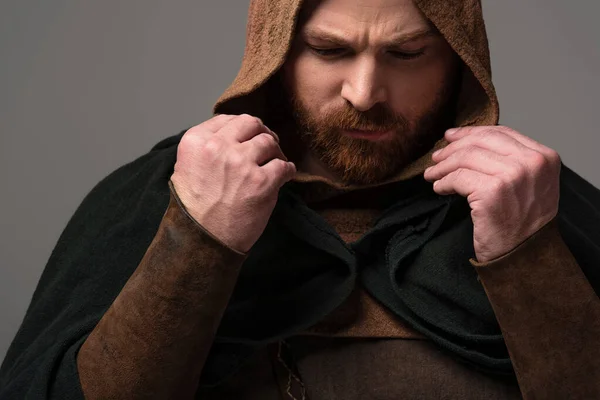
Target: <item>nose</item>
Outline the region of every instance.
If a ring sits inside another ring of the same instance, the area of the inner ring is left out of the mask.
[[[366,111],[372,108],[376,103],[386,102],[386,89],[382,83],[383,79],[375,61],[366,59],[357,60],[355,65],[350,70],[347,78],[343,83],[341,95],[345,100],[351,103],[356,110],[361,111]]]

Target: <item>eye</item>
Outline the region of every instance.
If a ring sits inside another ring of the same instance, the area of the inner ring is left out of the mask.
[[[424,51],[412,52],[392,51],[390,51],[390,54],[394,57],[399,59],[408,60],[415,59],[421,57],[425,53]]]
[[[345,53],[347,49],[341,48],[320,48],[308,45],[307,45],[311,50],[312,51],[318,55],[324,57],[332,57],[339,56]]]

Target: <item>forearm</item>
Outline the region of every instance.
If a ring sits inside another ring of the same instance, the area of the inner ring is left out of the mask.
[[[523,395],[525,399],[581,399],[600,398],[600,300],[589,283],[558,232],[557,221],[552,222],[510,254],[486,264],[474,264],[498,319]]]
[[[154,239],[136,270],[106,313],[81,347],[77,360],[82,389],[87,399],[193,398],[204,363],[223,313],[234,287],[244,256],[220,244],[191,219],[172,194],[171,201]]]

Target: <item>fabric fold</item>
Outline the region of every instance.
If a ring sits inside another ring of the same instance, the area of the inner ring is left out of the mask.
[[[339,306],[351,293],[358,281],[375,298],[411,327],[432,341],[458,361],[488,374],[510,376],[514,375],[512,363],[495,312],[471,262],[474,256],[473,241],[473,227],[467,200],[459,196],[440,196],[434,193],[430,184],[420,177],[397,183],[407,195],[385,210],[369,232],[356,242],[347,245],[331,227],[294,192],[293,185],[285,185],[269,224],[242,268],[239,280],[213,346],[210,369],[214,372],[221,356],[227,366],[211,376],[211,384],[216,384],[244,364],[247,356],[266,344],[297,334],[321,320]],[[557,218],[578,262],[596,291],[600,286],[594,259],[600,258],[597,245],[587,237],[576,238],[581,232],[572,230],[573,213],[579,207],[589,207],[590,215],[600,215],[593,204],[578,201],[573,196],[581,192],[589,199],[599,198],[599,192],[563,165],[561,180],[561,208]]]
[[[346,245],[331,227],[288,188],[282,190],[278,204],[265,231],[251,252],[242,269],[238,283],[220,326],[209,363],[214,362],[208,369],[215,371],[218,365],[226,365],[233,371],[243,365],[244,356],[269,343],[300,333],[321,320],[346,300],[359,281],[370,294],[412,327],[463,361],[497,374],[512,374],[511,363],[492,309],[469,259],[474,253],[472,245],[472,225],[466,200],[458,196],[440,196],[433,192],[430,184],[421,178],[400,183],[410,195],[388,208],[369,231],[357,242]],[[220,380],[216,373],[211,379]]]

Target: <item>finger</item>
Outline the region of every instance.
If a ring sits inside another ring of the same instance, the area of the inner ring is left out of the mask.
[[[198,125],[198,127],[209,131],[215,133],[219,130],[235,117],[237,117],[234,115],[220,114]]]
[[[429,181],[433,181],[438,180],[460,168],[468,169],[491,175],[498,175],[505,172],[512,167],[512,162],[510,158],[480,147],[471,144],[456,151],[437,164],[429,168],[425,171],[424,178]]]
[[[288,162],[287,156],[286,158],[279,145],[273,136],[267,133],[262,133],[241,144],[243,147],[243,151],[247,153],[249,158],[254,162],[260,166],[275,158],[278,158]]]
[[[446,131],[446,138],[450,143],[461,139],[464,137],[485,131],[492,131],[504,134],[512,138],[523,145],[527,147],[542,153],[543,154],[547,154],[554,151],[548,147],[506,126],[468,126],[470,127],[454,128]]]
[[[533,139],[522,134],[508,127],[500,126],[499,129],[506,134],[511,137],[520,142],[524,145],[530,148],[539,152],[548,157],[553,157],[556,153],[554,150],[538,142]]]
[[[268,133],[272,135],[278,143],[279,141],[278,136],[266,126],[263,123],[259,118],[251,116],[247,114],[244,114],[237,116],[230,121],[217,132],[222,135],[227,139],[235,141],[239,143],[242,143],[251,139],[255,136],[261,133]]]
[[[487,149],[500,155],[507,156],[516,154],[520,152],[530,151],[531,149],[509,136],[493,130],[478,130],[470,129],[470,134],[462,136],[459,140],[452,142],[438,152],[432,154],[432,160],[436,162],[440,162],[448,157],[455,152],[462,148],[475,145],[479,147]],[[457,135],[461,132],[457,130]]]
[[[474,129],[479,129],[482,127],[480,126],[465,126],[463,127],[457,127],[446,130],[445,134],[445,138],[449,141],[454,140],[458,140],[473,133]]]
[[[294,163],[285,161],[276,157],[261,167],[267,174],[271,180],[272,189],[277,190],[287,182],[294,178],[296,172],[296,168]]]
[[[434,183],[433,188],[435,192],[441,195],[459,194],[460,195],[467,198],[477,191],[494,181],[499,180],[500,179],[480,172],[462,168],[459,168]]]

